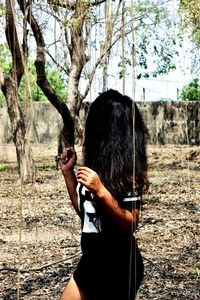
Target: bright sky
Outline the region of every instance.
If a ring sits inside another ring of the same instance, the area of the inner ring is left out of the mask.
[[[162,99],[166,99],[177,100],[177,96],[180,95],[180,92],[184,85],[186,85],[191,81],[193,77],[191,74],[191,65],[190,50],[186,51],[185,47],[184,49],[180,50],[184,53],[184,57],[180,51],[180,58],[177,57],[177,69],[169,74],[168,75],[158,76],[157,78],[145,79],[136,80],[136,101],[144,101],[144,97],[143,95],[145,92],[145,101],[157,101]],[[112,88],[122,92],[122,80],[120,80],[118,76],[117,64],[116,62],[116,66],[113,65],[113,71],[108,78],[108,88]],[[92,88],[90,95],[88,95],[87,100],[93,100],[98,94],[101,90],[102,86],[102,78],[100,73],[99,80],[95,80],[93,83]],[[132,87],[133,81],[130,73],[129,77],[126,77],[125,82],[126,89],[125,93],[131,97],[132,97]],[[178,62],[179,59],[181,63]],[[84,85],[84,83],[81,84]]]
[[[188,42],[187,41],[181,50],[180,48],[180,56],[177,60],[177,70],[176,70],[168,75],[162,76],[157,77],[159,78],[154,78],[146,80],[142,79],[136,81],[136,101],[144,101],[144,92],[145,94],[145,101],[155,101],[159,100],[163,98],[168,99],[177,100],[177,93],[181,90],[183,86],[189,83],[192,78],[191,71],[191,51]],[[111,67],[112,71],[109,70],[108,87],[111,88],[116,89],[122,92],[122,80],[119,79],[117,58],[114,58],[114,62]],[[91,91],[86,100],[93,100],[98,94],[101,90],[102,86],[102,70],[100,70],[98,78],[93,82]],[[131,70],[130,75],[125,81],[126,85],[126,94],[132,97],[132,87]],[[85,80],[81,83],[82,89],[85,84]],[[51,38],[55,38],[54,34],[50,34]],[[55,28],[52,28],[53,33]],[[51,30],[52,24],[49,29]]]

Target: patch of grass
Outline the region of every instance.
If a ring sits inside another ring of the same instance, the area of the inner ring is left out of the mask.
[[[3,164],[0,164],[0,172],[5,171],[9,170],[8,169],[8,166]]]
[[[57,164],[55,163],[48,163],[41,165],[37,167],[38,170],[43,171],[52,169],[55,170],[57,169]]]
[[[200,277],[200,268],[198,267],[196,267],[194,271],[196,278],[197,279],[199,279]]]
[[[8,165],[4,164],[0,164],[0,172],[2,172],[12,170],[16,170],[17,168],[17,166],[15,165],[9,165],[11,164]]]

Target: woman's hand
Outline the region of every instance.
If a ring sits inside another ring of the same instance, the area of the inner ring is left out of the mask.
[[[77,171],[77,180],[83,185],[92,193],[97,196],[99,196],[101,192],[104,188],[104,186],[101,181],[97,173],[91,169],[87,167],[79,167]]]
[[[73,147],[70,147],[63,151],[62,155],[61,153],[60,162],[60,167],[63,174],[64,175],[65,175],[70,171],[72,171],[76,163],[77,159],[76,151],[75,151]]]

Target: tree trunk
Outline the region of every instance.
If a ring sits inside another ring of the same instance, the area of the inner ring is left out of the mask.
[[[26,140],[26,132],[24,119],[19,103],[18,93],[16,85],[16,81],[10,76],[5,77],[4,85],[2,89],[6,98],[8,110],[8,113],[10,118],[13,137],[14,142],[16,147],[16,152],[18,165],[18,169],[21,179],[22,184],[30,182],[34,182],[35,178],[35,168],[34,164],[33,157],[30,145]]]
[[[88,5],[84,5],[83,3],[78,3],[75,12],[73,16],[72,26],[70,30],[71,43],[69,46],[68,44],[71,61],[71,65],[69,70],[68,89],[68,99],[67,104],[71,114],[73,121],[74,119],[75,131],[75,139],[76,143],[82,142],[83,138],[83,129],[79,118],[79,114],[83,98],[79,90],[79,85],[80,77],[84,67],[90,58],[85,53],[87,42],[84,38],[83,29],[85,20],[89,7]],[[82,17],[80,20],[80,16]]]
[[[35,171],[33,158],[30,146],[26,139],[26,133],[24,117],[21,110],[19,101],[18,90],[19,85],[22,77],[24,73],[24,63],[27,58],[27,49],[26,44],[27,34],[27,30],[24,30],[23,35],[23,43],[22,48],[19,42],[16,28],[15,11],[14,2],[11,0],[5,0],[6,10],[6,25],[5,32],[7,41],[12,57],[12,67],[8,76],[5,76],[1,71],[1,76],[0,85],[3,92],[5,96],[7,104],[8,112],[10,119],[13,137],[16,148],[17,159],[18,165],[18,169],[21,179],[22,184],[29,182],[33,182],[35,178]]]
[[[46,75],[45,68],[45,44],[42,31],[36,19],[32,13],[32,8],[30,3],[27,3],[27,6],[26,6],[28,18],[27,21],[31,27],[34,35],[37,47],[36,49],[37,51],[35,63],[37,76],[37,83],[47,98],[60,114],[63,120],[63,127],[60,132],[59,136],[58,149],[58,158],[65,148],[74,144],[74,121],[68,108],[66,104],[62,102],[60,98],[56,92],[52,87],[49,82]],[[26,14],[23,0],[18,0],[18,3],[23,14]]]

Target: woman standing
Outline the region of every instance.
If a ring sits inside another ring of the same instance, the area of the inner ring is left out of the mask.
[[[82,233],[81,240],[82,256],[72,277],[68,283],[62,295],[60,300],[134,300],[143,278],[143,261],[133,234],[138,225],[140,208],[140,202],[143,191],[148,188],[147,171],[147,162],[145,142],[145,128],[139,111],[136,105],[129,97],[125,96],[114,90],[110,90],[101,94],[92,104],[86,121],[85,132],[85,138],[83,150],[85,166],[78,168],[76,176],[73,169],[76,163],[76,151],[71,147],[64,152],[61,157],[61,168],[72,203],[82,222]]]

